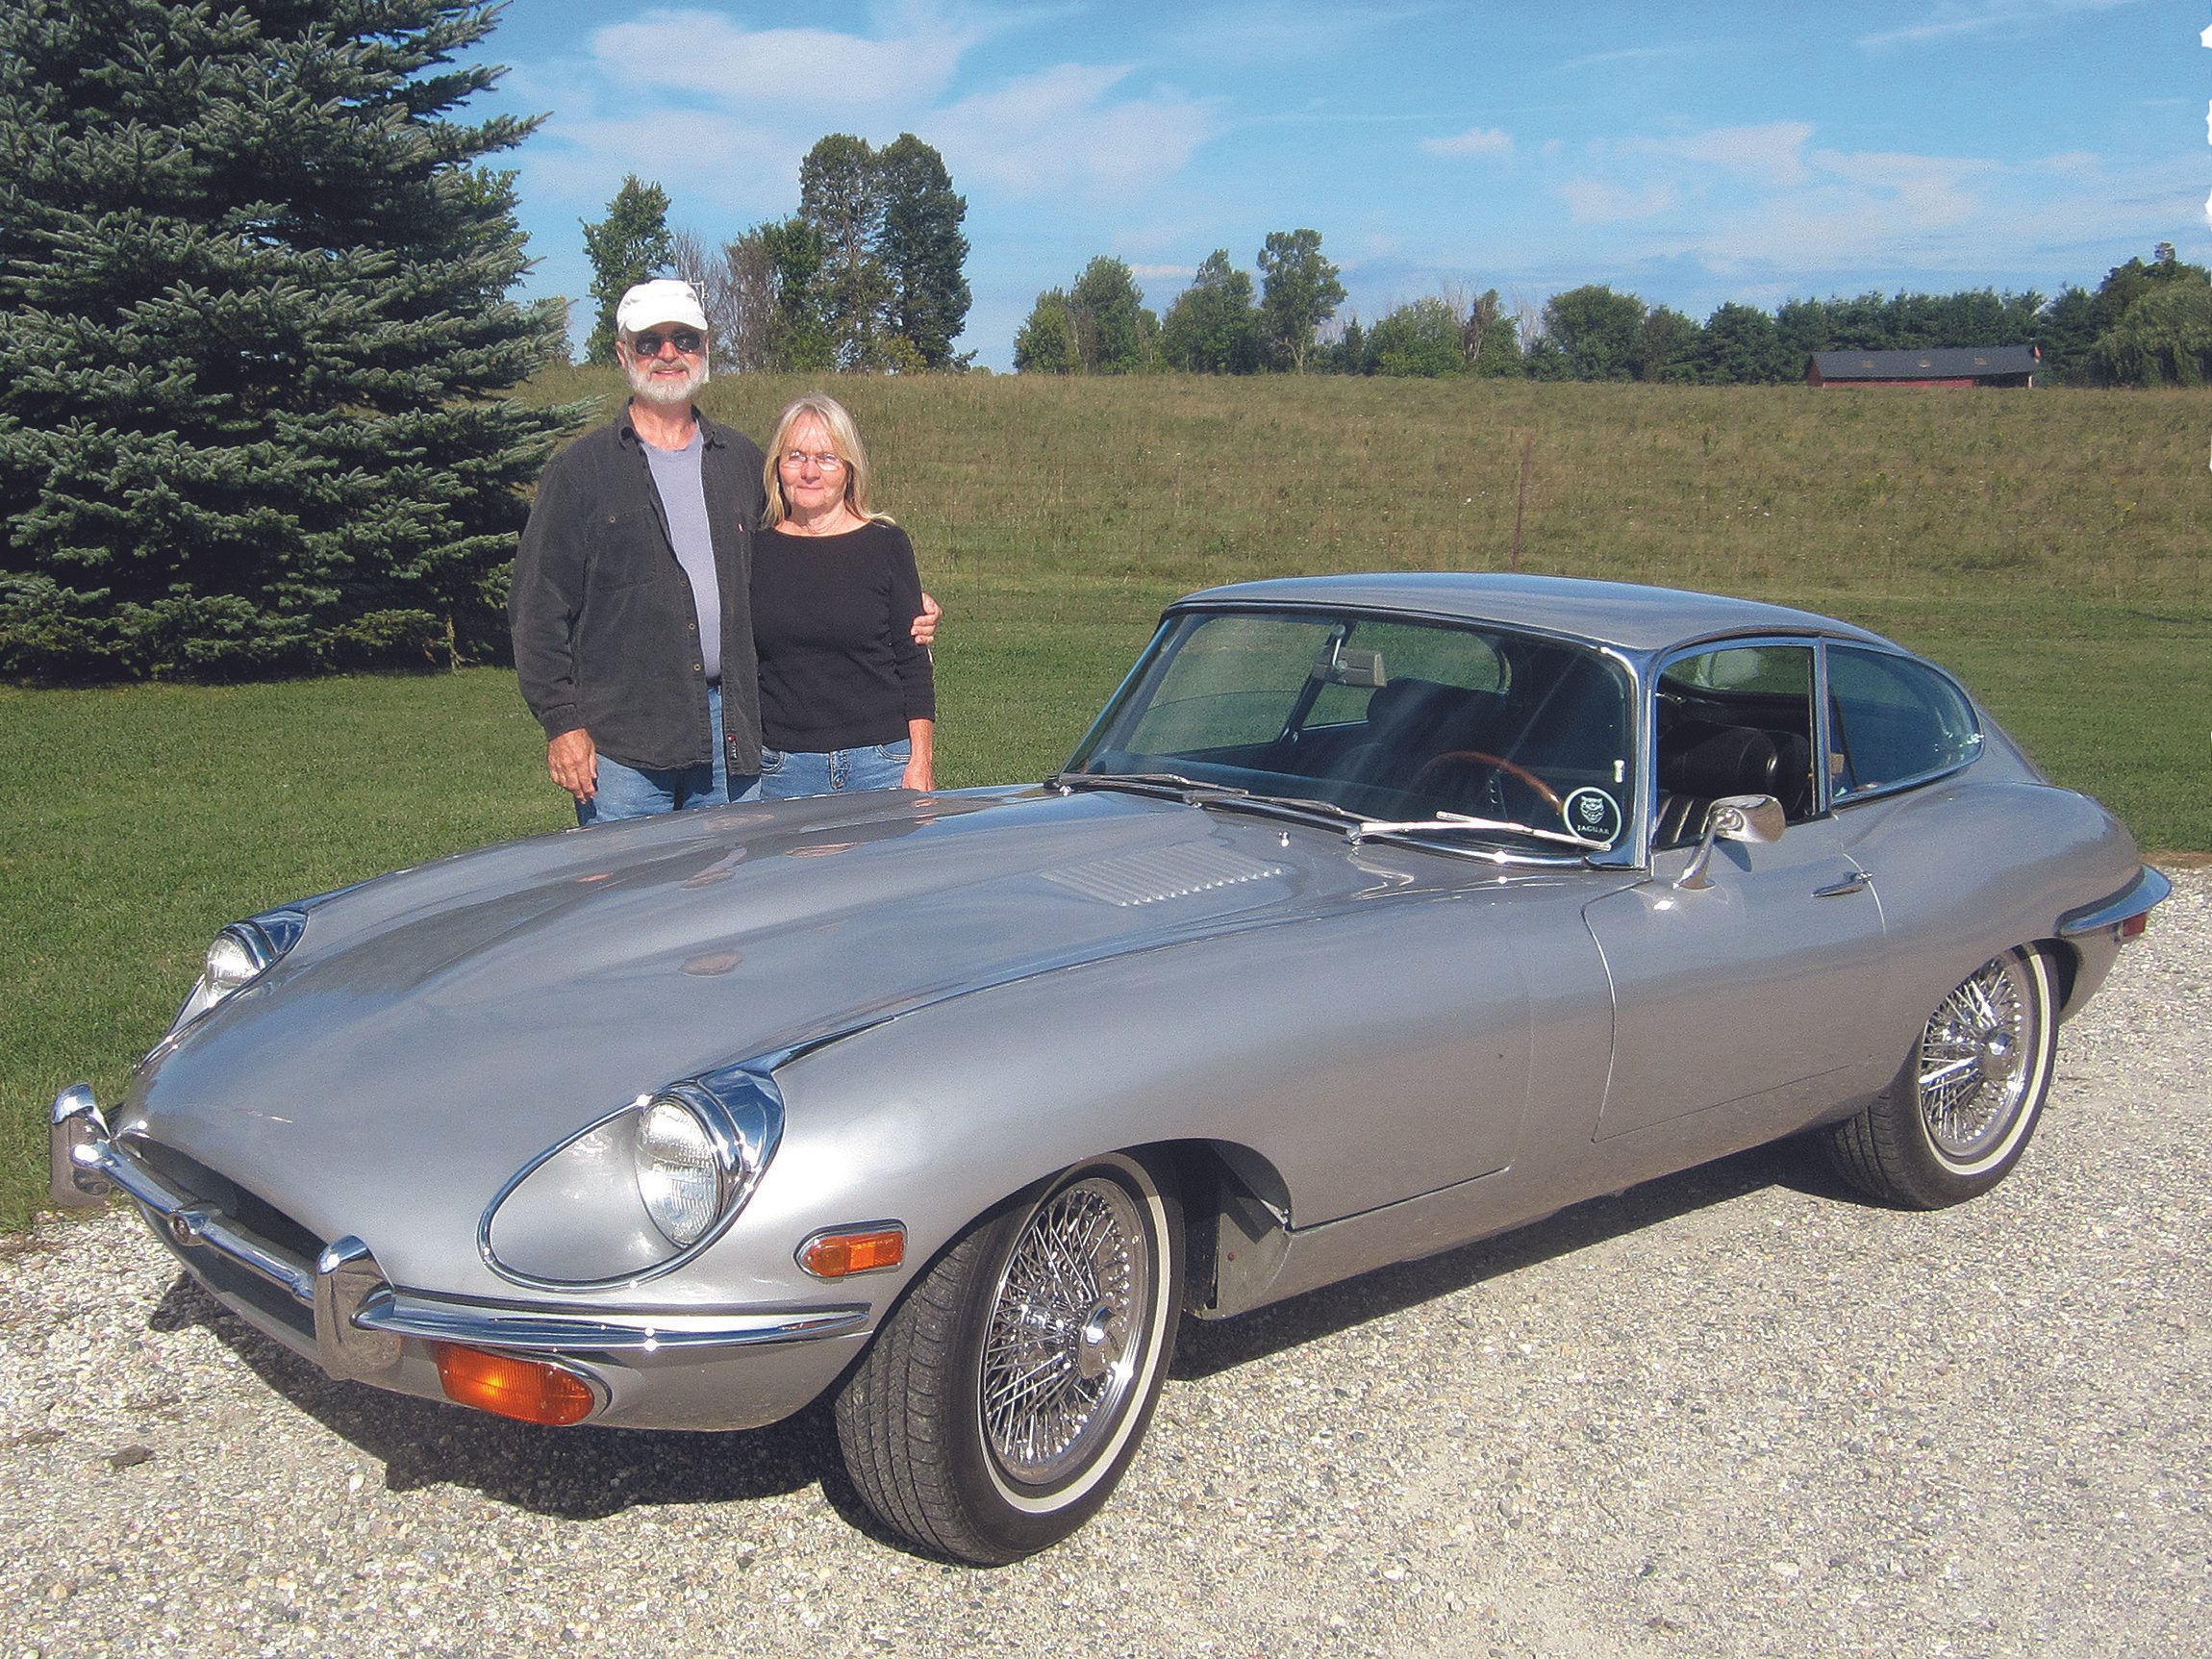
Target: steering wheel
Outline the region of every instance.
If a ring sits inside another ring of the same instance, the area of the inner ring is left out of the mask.
[[[1487,766],[1496,772],[1510,774],[1535,792],[1566,822],[1564,800],[1546,780],[1519,764],[1489,752],[1470,749],[1460,749],[1442,753],[1425,762],[1415,774],[1409,786],[1410,792],[1419,792],[1448,766],[1471,762]]]

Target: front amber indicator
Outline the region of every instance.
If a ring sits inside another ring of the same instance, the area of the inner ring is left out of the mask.
[[[811,1240],[800,1253],[800,1266],[818,1278],[833,1279],[899,1266],[903,1260],[904,1235],[901,1226],[862,1231],[826,1234]]]
[[[444,1394],[453,1401],[500,1416],[550,1426],[566,1426],[580,1421],[593,1411],[592,1392],[580,1378],[557,1367],[449,1344],[432,1344]]]

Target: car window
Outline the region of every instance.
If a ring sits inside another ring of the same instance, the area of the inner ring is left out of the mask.
[[[1497,820],[1604,847],[1620,843],[1631,819],[1627,742],[1630,681],[1621,664],[1586,645],[1493,627],[1363,614],[1192,613],[1170,617],[1144,660],[1077,749],[1067,770],[1096,775],[1169,772],[1261,794],[1324,801],[1382,821],[1425,820],[1444,815]]]
[[[1809,644],[1756,643],[1714,648],[1678,658],[1660,676],[1654,727],[1655,846],[1682,845],[1700,837],[1713,801],[1728,795],[1770,794],[1778,799],[1791,822],[1810,817],[1817,804],[1813,766],[1814,648]]]
[[[1269,742],[1281,732],[1315,666],[1337,631],[1330,621],[1235,615],[1204,618],[1167,663],[1151,700],[1129,739],[1130,746],[1162,756]]]
[[[1831,644],[1827,661],[1832,746],[1828,761],[1834,796],[1839,800],[1949,771],[1975,757],[1983,738],[1971,704],[1948,679],[1924,664],[1892,653]]]

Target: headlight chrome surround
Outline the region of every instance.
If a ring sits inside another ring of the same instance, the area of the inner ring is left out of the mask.
[[[703,1074],[637,1097],[533,1159],[496,1194],[479,1221],[479,1251],[489,1267],[508,1281],[539,1289],[597,1289],[631,1285],[672,1271],[713,1244],[741,1215],[781,1142],[785,1106],[770,1074],[771,1060],[755,1060]],[[657,1155],[647,1131],[657,1120],[667,1137]]]
[[[297,943],[307,925],[307,910],[296,906],[269,911],[224,926],[208,947],[200,975],[173,1019],[167,1035],[173,1037],[203,1015],[259,978]]]

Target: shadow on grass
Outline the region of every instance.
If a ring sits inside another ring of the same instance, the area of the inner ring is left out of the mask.
[[[710,1433],[628,1429],[547,1429],[327,1377],[316,1367],[236,1319],[188,1276],[178,1275],[150,1317],[159,1331],[203,1326],[276,1391],[328,1429],[383,1463],[390,1493],[454,1485],[533,1513],[578,1521],[597,1521],[636,1507],[728,1503],[790,1494],[818,1483],[825,1501],[857,1530],[894,1548],[911,1548],[879,1524],[844,1473],[827,1396],[782,1422],[755,1430]],[[1504,1236],[1374,1271],[1220,1323],[1185,1320],[1169,1376],[1191,1382],[1639,1230],[1777,1185],[1833,1199],[1851,1197],[1796,1145],[1787,1143],[1753,1150],[1570,1209]]]

